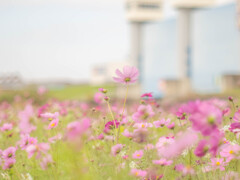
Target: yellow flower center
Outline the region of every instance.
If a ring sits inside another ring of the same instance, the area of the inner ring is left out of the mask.
[[[55,125],[55,123],[53,123],[49,126],[54,127]]]
[[[47,119],[50,121],[53,119],[50,117]]]
[[[217,163],[216,161],[216,165],[219,166],[220,164],[219,160]]]
[[[138,157],[140,157],[140,154],[137,154]]]
[[[130,77],[126,77],[125,80],[125,82],[128,82],[132,79]]]
[[[232,154],[235,152],[232,150],[230,150],[229,153]]]
[[[142,128],[146,127],[144,126],[146,125],[142,124]]]
[[[137,176],[140,174],[137,172],[134,174]]]

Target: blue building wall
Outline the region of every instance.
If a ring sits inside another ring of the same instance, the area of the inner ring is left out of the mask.
[[[192,76],[191,78],[193,89],[199,92],[217,92],[221,90],[220,78],[222,74],[229,73],[236,73],[240,72],[240,34],[236,24],[236,8],[234,4],[222,6],[213,8],[196,10],[193,12],[191,21],[192,23],[192,56],[191,60],[192,68]],[[159,91],[158,84],[160,79],[178,79],[177,44],[176,19],[169,19],[159,22],[145,24],[143,30],[143,51],[144,67],[143,90],[153,92],[157,96],[163,96],[162,92]]]

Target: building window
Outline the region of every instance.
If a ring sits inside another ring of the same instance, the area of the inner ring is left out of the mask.
[[[137,5],[139,6],[137,7],[144,9],[159,9],[160,7],[160,5],[158,4],[151,4],[141,3]]]

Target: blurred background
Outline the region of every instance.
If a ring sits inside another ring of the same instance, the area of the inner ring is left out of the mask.
[[[131,87],[130,96],[137,99],[142,92],[152,92],[156,98],[168,97],[173,98],[211,94],[230,94],[240,92],[240,1],[236,0],[0,0],[0,87],[2,96],[6,94],[26,93],[26,89],[37,89],[43,92],[45,88],[51,96],[62,99],[68,98],[73,99],[87,99],[92,97],[99,87],[109,88],[114,94],[121,98],[125,93],[124,87],[115,84],[112,79],[116,68],[121,68],[125,65],[138,66],[141,75],[137,84]]]

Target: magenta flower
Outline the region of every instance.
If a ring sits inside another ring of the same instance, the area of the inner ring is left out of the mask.
[[[203,157],[208,151],[209,149],[208,145],[208,141],[204,139],[200,141],[197,147],[194,152],[195,155],[199,157]]]
[[[17,149],[14,147],[10,147],[8,148],[3,151],[2,152],[2,157],[4,160],[5,161],[9,159],[15,159],[15,153]]]
[[[132,158],[137,159],[141,159],[143,155],[143,150],[137,150],[139,151],[135,151],[132,156]]]
[[[125,145],[119,144],[117,144],[111,148],[111,152],[113,156],[115,156],[121,151],[124,146]]]
[[[146,176],[147,175],[147,171],[136,169],[131,169],[131,170],[130,174],[136,177],[141,177],[141,178]]]
[[[96,94],[95,92],[94,99],[94,100],[97,104],[101,104],[103,100],[104,96],[102,93],[98,92]]]
[[[113,77],[114,81],[119,83],[126,84],[130,84],[136,82],[139,75],[138,69],[136,67],[124,66],[123,68],[123,72],[122,72],[118,69],[115,71],[117,76],[119,77]]]
[[[147,98],[153,97],[152,94],[153,93],[145,93],[140,96],[142,97],[149,97]]]
[[[118,128],[118,127],[120,124],[120,122],[116,120],[112,121],[110,121],[105,124],[104,132],[107,134],[111,131],[110,130],[117,128]]]

